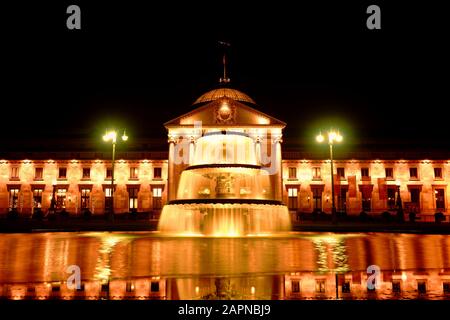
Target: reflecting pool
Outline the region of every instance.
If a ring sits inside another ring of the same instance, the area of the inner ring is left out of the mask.
[[[11,299],[255,299],[450,299],[450,236],[376,233],[287,233],[282,236],[229,238],[191,237],[168,237],[156,232],[115,233],[105,232],[69,233],[0,234],[0,297]],[[74,274],[66,270],[73,265],[80,267],[80,280],[78,288],[71,288],[69,277]]]

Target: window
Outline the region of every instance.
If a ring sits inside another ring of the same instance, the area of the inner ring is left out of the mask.
[[[9,191],[9,205],[10,209],[13,209],[18,208],[19,190],[19,188],[11,188]]]
[[[153,201],[153,209],[161,209],[162,207],[162,188],[160,187],[156,187],[152,189]]]
[[[426,282],[424,281],[418,281],[417,284],[417,289],[419,294],[426,294],[427,289],[426,286]]]
[[[297,179],[297,168],[295,167],[290,167],[288,168],[289,172],[289,179]]]
[[[105,196],[107,197],[111,197],[112,195],[112,188],[110,187],[106,187],[105,190]]]
[[[325,293],[325,280],[316,280],[316,293]]]
[[[396,206],[396,192],[397,192],[395,187],[388,187],[387,190],[387,205],[389,210],[394,210]]]
[[[43,180],[43,168],[41,167],[37,167],[39,168],[35,168],[35,175],[34,179],[37,180]]]
[[[138,167],[131,167],[130,170],[130,179],[138,179]]]
[[[66,198],[67,189],[63,188],[59,188],[57,191],[56,196],[56,201],[57,209],[61,209],[65,208]]]
[[[292,293],[300,293],[300,284],[298,280],[293,280],[291,281]]]
[[[131,282],[127,282],[126,285],[126,292],[129,293],[133,292],[135,288],[133,283]]]
[[[385,168],[385,173],[386,179],[392,180],[394,178],[393,173],[393,168]]]
[[[418,169],[416,168],[411,168],[409,169],[410,175],[410,179],[418,179]]]
[[[450,294],[450,282],[443,282],[443,290],[444,294]]]
[[[442,168],[434,168],[434,175],[435,179],[442,179]]]
[[[42,195],[43,189],[34,189],[33,192],[33,207],[36,208],[41,208],[42,206]]]
[[[140,189],[136,188],[138,187],[128,188],[129,198],[129,209],[137,209],[138,205],[138,190]]]
[[[28,286],[27,289],[27,295],[31,297],[32,297],[36,294],[36,290],[35,286],[31,285],[33,286]]]
[[[298,189],[296,188],[288,188],[288,206],[290,210],[294,210],[297,209],[298,205]]]
[[[338,194],[338,211],[341,212],[346,212],[346,203],[347,189],[345,188],[341,188]]]
[[[368,178],[369,176],[369,168],[361,168],[361,177],[364,178]]]
[[[350,293],[351,291],[350,281],[345,281],[342,285],[342,293]]]
[[[313,193],[313,202],[314,210],[321,210],[322,208],[322,189],[320,188],[314,188],[312,189]]]
[[[341,179],[345,179],[345,168],[337,168],[337,176]]]
[[[90,194],[91,190],[87,188],[83,188],[82,190],[81,188],[81,209],[89,209],[90,205]]]
[[[60,179],[66,179],[67,177],[67,168],[59,168],[58,177]]]
[[[417,206],[418,207],[420,207],[420,189],[418,188],[411,188],[410,190],[411,198],[411,202]]]
[[[393,293],[401,293],[401,285],[400,281],[396,280],[398,281],[393,281],[392,284],[392,289]]]
[[[159,290],[159,282],[157,281],[152,281],[151,284],[151,292],[159,292],[160,288]]]
[[[372,211],[371,210],[371,202],[372,190],[373,190],[370,186],[366,185],[362,185],[360,191],[361,189],[362,197],[362,210],[366,212]]]
[[[13,167],[11,168],[11,172],[10,179],[13,180],[19,180],[19,167]]]
[[[320,167],[314,167],[312,168],[313,172],[313,180],[320,180],[321,178],[321,171]]]
[[[362,202],[362,210],[366,212],[371,211],[371,198],[367,198],[363,197]]]
[[[111,187],[107,187],[103,190],[105,190],[105,210],[108,212],[110,212],[112,207],[112,189]]]
[[[82,171],[82,179],[90,179],[90,168],[83,168]]]
[[[112,168],[107,168],[106,171],[106,179],[112,179]]]
[[[153,168],[153,178],[156,179],[161,179],[162,175],[162,168],[160,167],[157,167]]]
[[[436,209],[441,210],[445,210],[445,193],[443,188],[438,188],[440,189],[435,189],[436,208]]]

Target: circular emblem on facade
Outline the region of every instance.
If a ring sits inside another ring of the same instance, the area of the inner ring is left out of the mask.
[[[221,123],[225,124],[234,123],[235,113],[235,108],[226,100],[221,102],[218,106],[216,110],[216,123]]]

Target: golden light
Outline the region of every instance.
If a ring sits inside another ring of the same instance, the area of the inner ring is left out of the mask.
[[[338,131],[331,130],[327,132],[328,142],[329,144],[333,144],[333,142],[341,142],[343,141],[343,137],[340,133],[339,131]],[[325,139],[325,137],[321,134],[323,133],[318,133],[320,134],[316,136],[316,141],[320,143],[322,143]]]
[[[251,288],[251,294],[254,295],[256,291],[255,287],[253,285]]]
[[[200,294],[199,293],[199,287],[197,286],[196,285],[195,290],[196,295]]]
[[[401,278],[404,282],[405,281],[407,280],[407,276],[406,272],[402,272]]]
[[[109,141],[110,140],[114,142],[116,141],[117,133],[114,131],[109,131],[108,133],[107,131],[103,137],[104,142],[105,141]]]
[[[320,132],[320,134],[316,136],[316,141],[320,143],[322,143],[324,141],[324,137]]]
[[[336,132],[332,131],[330,132],[328,132],[329,141],[333,141],[336,140],[337,135]]]
[[[225,101],[224,101],[221,106],[220,110],[221,114],[222,112],[224,113],[228,113],[230,110],[230,108],[227,102]]]
[[[122,136],[122,140],[125,141],[129,140],[128,139],[128,135],[127,137],[126,132],[124,129],[124,132]]]

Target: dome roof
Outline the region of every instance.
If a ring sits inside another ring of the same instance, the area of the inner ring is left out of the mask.
[[[256,104],[253,99],[244,93],[235,89],[227,88],[217,88],[219,89],[214,89],[205,93],[198,98],[194,103],[195,104],[196,104],[213,101],[217,100],[221,98],[228,98],[233,100],[247,102],[252,104]]]

